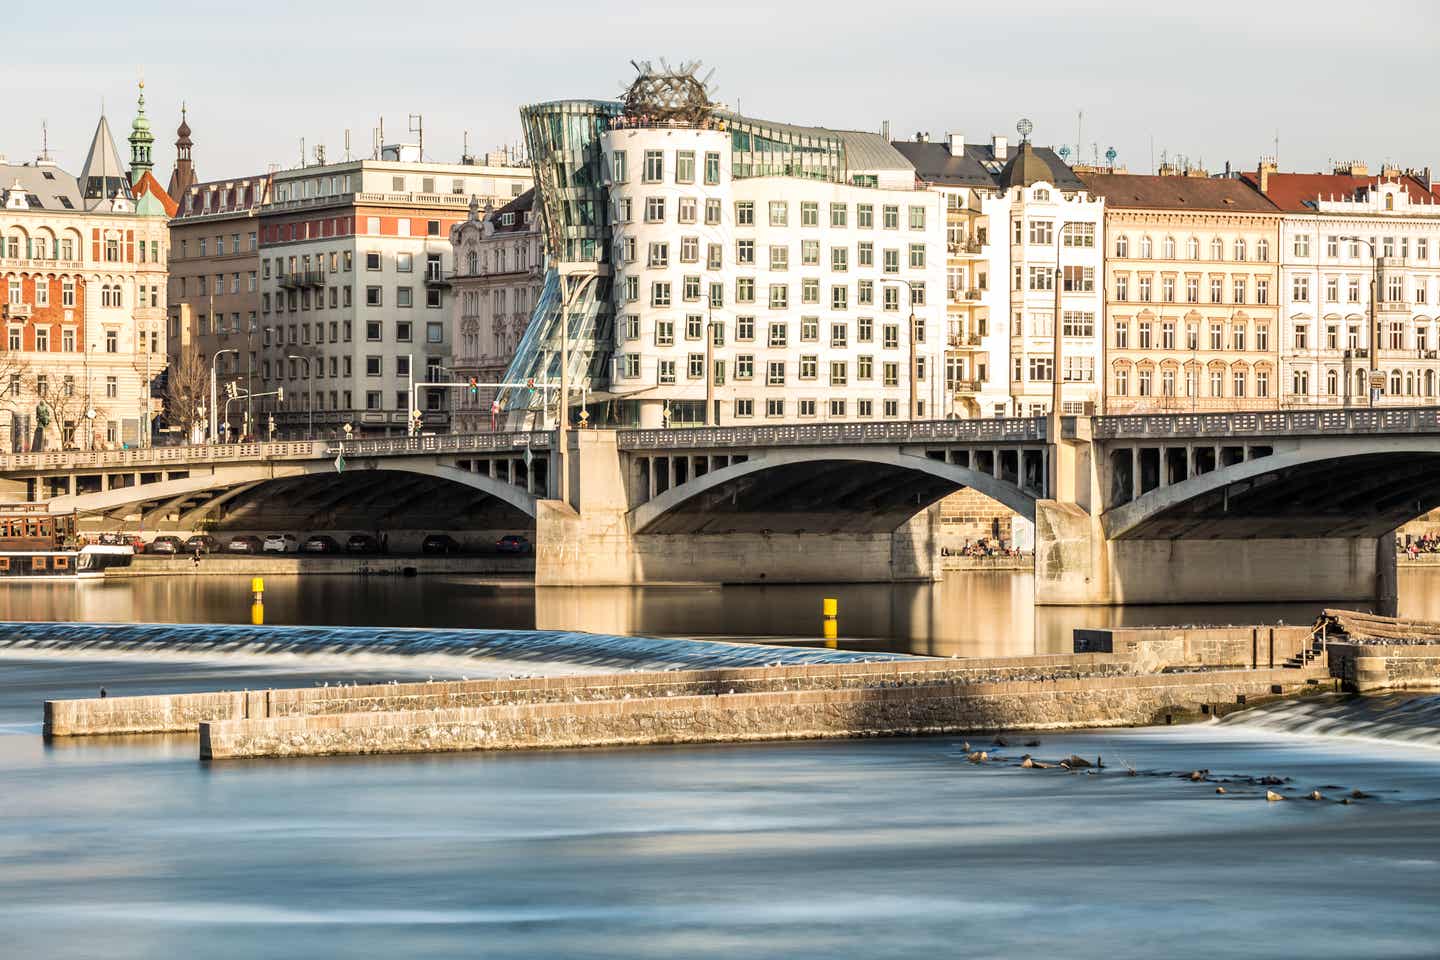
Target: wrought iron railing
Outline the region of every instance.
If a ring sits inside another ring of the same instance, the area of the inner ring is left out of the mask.
[[[773,426],[706,427],[619,431],[617,441],[620,449],[691,449],[826,445],[952,442],[963,441],[1043,441],[1047,435],[1045,418],[1015,418],[1011,419],[952,419],[932,421],[891,421],[867,423],[778,424]]]
[[[1182,414],[1161,414],[1095,417],[1092,428],[1095,439],[1191,438],[1235,436],[1254,437],[1282,437],[1298,435],[1393,434],[1440,433],[1440,407],[1332,408],[1301,410]]]

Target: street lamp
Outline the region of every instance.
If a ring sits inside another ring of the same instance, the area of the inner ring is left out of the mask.
[[[313,383],[311,358],[299,355],[287,355],[287,359],[303,361],[306,365],[307,393],[308,433],[310,439],[314,439],[313,424]]]
[[[1378,320],[1377,303],[1381,290],[1381,261],[1374,244],[1371,240],[1352,235],[1339,237],[1340,240],[1365,244],[1369,250],[1372,260],[1372,283],[1369,304],[1370,317],[1369,321],[1371,354],[1370,358],[1371,380],[1368,391],[1369,404],[1373,408],[1376,404],[1378,390],[1374,385],[1374,376],[1380,372],[1379,361],[1380,333]],[[1318,334],[1318,309],[1317,312],[1317,336]]]
[[[214,442],[216,438],[218,425],[216,419],[218,404],[218,358],[222,355],[228,353],[240,354],[240,350],[236,348],[223,348],[215,352],[212,361],[210,392],[211,396],[209,428],[209,441]]]
[[[911,281],[899,278],[885,278],[882,283],[902,284],[906,286],[910,306],[909,319],[909,417],[911,421],[919,419],[918,404],[918,392],[917,320],[914,309],[914,299]]]

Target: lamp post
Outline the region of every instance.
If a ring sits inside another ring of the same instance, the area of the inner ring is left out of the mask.
[[[287,355],[287,359],[303,361],[306,365],[307,393],[308,437],[313,440],[313,388],[312,363],[311,358],[299,355]]]
[[[1380,372],[1379,361],[1380,335],[1377,304],[1381,291],[1381,261],[1374,244],[1371,240],[1352,235],[1338,238],[1353,243],[1364,243],[1370,251],[1372,262],[1372,273],[1371,294],[1369,300],[1370,360],[1371,382],[1367,391],[1370,407],[1376,406],[1378,389],[1372,385],[1375,374]]]
[[[899,278],[886,278],[882,283],[902,284],[906,286],[910,309],[909,316],[909,417],[911,421],[919,420],[917,383],[918,375],[917,320],[914,309],[913,287],[910,281]]]
[[[211,395],[209,429],[208,434],[210,442],[214,442],[217,434],[218,382],[218,358],[222,355],[228,353],[240,354],[238,348],[223,348],[215,352],[212,361],[210,391]]]

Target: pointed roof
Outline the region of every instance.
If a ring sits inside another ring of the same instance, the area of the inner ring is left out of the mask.
[[[128,139],[130,147],[130,173],[132,185],[138,183],[143,173],[150,171],[153,167],[152,156],[154,137],[150,130],[150,124],[145,112],[144,81],[140,80],[136,114],[133,120],[131,133]]]
[[[151,170],[146,170],[132,188],[132,192],[136,201],[136,212],[142,215],[152,215],[173,218],[178,210],[178,204],[161,186]]]
[[[106,118],[102,113],[78,180],[87,209],[95,209],[110,202],[118,194],[128,199],[130,195],[127,177]]]

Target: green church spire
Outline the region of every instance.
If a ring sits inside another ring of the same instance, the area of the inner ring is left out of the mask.
[[[149,121],[145,114],[144,82],[142,78],[139,82],[139,94],[137,102],[137,112],[132,125],[132,131],[128,139],[130,146],[130,182],[133,187],[143,175],[153,169],[152,152],[154,137],[150,130]]]

